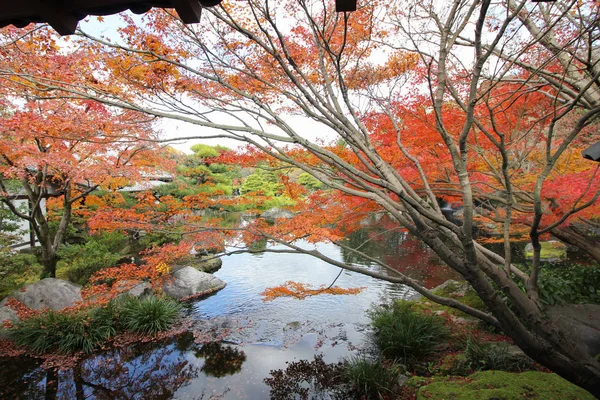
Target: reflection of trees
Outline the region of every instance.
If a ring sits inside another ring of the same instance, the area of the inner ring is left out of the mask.
[[[220,343],[215,342],[205,344],[199,349],[194,352],[195,356],[205,358],[205,362],[201,369],[206,375],[219,378],[228,375],[233,375],[239,372],[246,359],[246,355],[243,351],[228,345],[224,345]]]
[[[427,287],[434,287],[450,279],[457,279],[457,274],[439,260],[439,258],[420,241],[400,229],[400,226],[387,220],[385,216],[379,221],[349,234],[346,239],[345,244],[351,248],[358,249],[362,252],[383,262],[393,268],[422,283]],[[342,248],[342,256],[345,263],[355,263],[363,265],[373,264],[353,252]]]
[[[161,348],[148,348],[144,351],[134,347],[113,350],[91,358],[86,359],[70,370],[57,373],[50,369],[46,378],[46,384],[45,399],[51,399],[145,399],[171,399],[177,390],[198,376],[198,368],[188,362],[184,357],[185,353],[179,350],[173,345],[165,345]]]
[[[201,346],[194,342],[194,336],[190,333],[181,335],[169,343],[114,349],[82,361],[73,369],[62,371],[54,369],[44,370],[31,361],[12,363],[15,368],[1,365],[11,373],[0,374],[0,398],[71,399],[144,399],[172,399],[176,391],[198,377],[200,371],[217,378],[238,373],[246,359],[245,353],[234,347],[217,343],[211,343]],[[196,357],[205,359],[201,370],[187,360],[190,350]]]
[[[28,358],[17,359],[13,358],[5,358],[0,364],[0,371],[3,371],[0,375],[0,399],[41,399],[45,398],[46,390],[47,372],[41,368],[38,368],[39,362]],[[53,387],[49,387],[50,393]]]
[[[270,371],[271,377],[263,379],[270,388],[270,398],[275,400],[294,399],[298,398],[303,399],[347,399],[352,397],[349,391],[351,387],[344,372],[345,366],[341,363],[328,364],[323,361],[323,354],[315,355],[313,361],[303,360],[289,363],[285,369],[274,370]]]
[[[85,389],[91,389],[95,397],[101,399],[162,399],[171,398],[174,392],[198,375],[197,368],[189,363],[182,354],[172,346],[173,345],[140,354],[130,349],[125,349],[118,351],[113,351],[99,357],[83,362],[75,372],[75,381],[81,381],[79,386]]]

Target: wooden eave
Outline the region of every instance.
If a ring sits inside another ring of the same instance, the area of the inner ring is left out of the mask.
[[[84,0],[17,0],[5,3],[0,6],[0,28],[13,24],[17,27],[23,27],[31,23],[47,23],[62,35],[68,35],[75,32],[78,22],[89,15],[100,16],[115,14],[129,9],[134,13],[139,14],[144,13],[154,7],[175,9],[184,23],[199,23],[202,7],[210,7],[218,4],[223,0]],[[336,10],[340,12],[356,10],[356,0],[336,0]]]
[[[219,4],[218,0],[91,0],[19,0],[5,3],[0,7],[0,28],[11,24],[17,27],[23,27],[31,23],[47,23],[63,36],[74,33],[78,22],[89,15],[102,16],[114,14],[127,10],[139,14],[144,13],[154,7],[167,8],[175,8],[184,23],[196,23],[200,21],[201,7]]]

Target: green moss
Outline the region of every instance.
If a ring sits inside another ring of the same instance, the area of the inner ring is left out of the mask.
[[[446,378],[434,378],[430,384],[421,388],[417,393],[417,400],[433,399],[458,400],[489,400],[493,399],[512,400],[530,399],[593,400],[593,396],[579,387],[554,374],[531,371],[518,374],[498,371],[487,371],[474,374],[462,380],[450,380]]]
[[[487,310],[486,306],[473,289],[469,288],[463,296],[459,296],[456,292],[459,290],[463,283],[461,281],[454,284],[450,284],[445,287],[438,289],[433,292],[436,295],[455,299],[468,306],[483,311]],[[475,319],[469,315],[450,307],[443,306],[432,302],[426,298],[422,298],[416,302],[414,308],[417,310],[424,310],[433,311],[442,310],[449,314],[468,319]]]
[[[566,246],[560,242],[556,241],[551,241],[547,242],[541,242],[541,253],[540,258],[543,260],[548,260],[561,259],[566,257]],[[525,252],[525,256],[530,259],[533,258],[533,249],[531,246],[527,246]]]
[[[412,389],[417,389],[427,385],[427,384],[431,382],[431,378],[428,378],[420,376],[412,376],[405,384],[405,386]]]

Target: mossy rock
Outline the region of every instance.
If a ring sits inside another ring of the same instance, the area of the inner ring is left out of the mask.
[[[417,400],[435,399],[440,400],[513,400],[531,399],[590,400],[594,400],[594,396],[581,388],[567,381],[555,374],[532,371],[521,373],[513,373],[498,371],[484,371],[459,380],[450,380],[450,378],[434,378],[432,383],[420,388],[417,393]]]
[[[551,262],[557,261],[563,259],[567,256],[567,246],[561,242],[557,241],[549,241],[541,243],[541,250],[540,261]],[[525,248],[525,255],[527,259],[532,259],[534,253],[532,243],[528,243]]]
[[[200,271],[204,272],[211,273],[215,272],[220,269],[223,263],[221,259],[219,258],[203,257],[199,257],[193,264],[194,267]]]
[[[483,311],[488,310],[483,302],[472,287],[465,281],[459,281],[449,280],[433,289],[432,292],[436,295],[455,299],[468,306]],[[433,310],[434,309],[444,310],[452,314],[455,314],[462,317],[473,318],[466,314],[454,309],[436,304],[437,305],[432,306],[430,301],[425,298],[420,298],[417,303],[417,308]]]

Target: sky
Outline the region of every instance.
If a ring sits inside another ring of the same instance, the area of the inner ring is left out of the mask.
[[[295,115],[284,118],[289,124],[303,134],[306,139],[313,141],[321,139],[328,142],[335,140],[337,136],[334,131],[310,118]],[[210,135],[217,133],[214,129],[203,127],[180,121],[164,119],[158,123],[163,138],[168,139],[183,137]],[[97,17],[88,17],[79,23],[79,28],[89,34],[96,36],[104,35],[116,39],[118,36],[118,28],[124,25],[119,15],[103,16],[100,21]],[[246,143],[229,139],[193,139],[171,142],[172,147],[180,151],[191,154],[190,147],[199,143],[225,146],[230,148],[245,147]],[[141,16],[128,12],[126,13],[135,20],[141,18]]]

